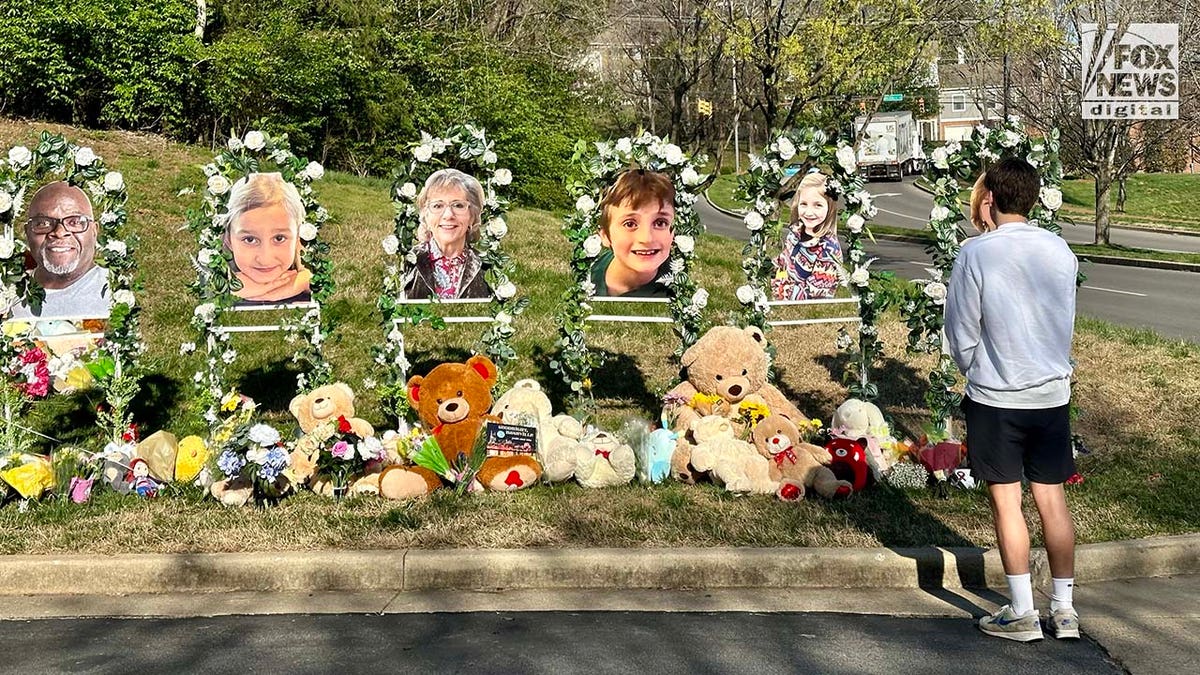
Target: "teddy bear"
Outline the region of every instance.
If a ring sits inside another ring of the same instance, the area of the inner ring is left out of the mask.
[[[569,479],[574,471],[574,454],[575,446],[583,436],[583,426],[574,418],[567,414],[553,415],[550,400],[536,380],[524,379],[516,382],[511,389],[497,398],[491,409],[491,415],[506,423],[533,427],[537,429],[538,449],[537,458],[543,469],[542,479],[550,482],[559,482]]]
[[[844,438],[833,438],[825,447],[830,457],[830,468],[838,478],[847,481],[855,492],[864,490],[872,476],[866,456],[864,445],[861,441]]]
[[[318,387],[307,393],[295,396],[289,403],[289,410],[296,419],[305,437],[300,440],[291,454],[291,474],[299,484],[307,484],[316,492],[324,496],[332,496],[334,492],[332,483],[327,478],[316,475],[316,463],[319,446],[327,437],[316,438],[311,434],[321,434],[343,417],[347,420],[353,433],[362,439],[375,434],[373,426],[365,420],[355,416],[354,393],[348,384],[338,382]],[[378,493],[379,467],[356,479],[350,492],[356,493],[364,491]],[[366,490],[361,484],[365,481]]]
[[[576,419],[568,415],[558,415],[551,420],[555,431],[555,439],[540,453],[543,469],[542,481],[552,483],[563,482],[573,477],[577,467],[578,446],[583,442],[586,431],[583,425]]]
[[[875,404],[857,399],[851,398],[842,403],[834,413],[831,426],[831,435],[837,438],[843,438],[860,441],[865,451],[865,457],[875,480],[882,480],[884,474],[893,463],[890,452],[885,452],[895,441],[881,411]]]
[[[683,353],[681,361],[686,378],[669,391],[665,399],[671,402],[663,414],[673,420],[672,429],[681,433],[671,463],[672,473],[681,481],[694,482],[690,460],[691,451],[697,440],[688,433],[693,422],[706,414],[717,414],[732,420],[739,417],[742,403],[764,405],[769,412],[785,415],[794,419],[807,419],[779,390],[767,381],[769,362],[764,333],[757,327],[716,326],[711,329]]]
[[[600,488],[628,484],[632,479],[636,470],[636,461],[632,447],[608,432],[596,430],[588,434],[575,446],[576,456],[574,476],[581,485],[588,488]]]
[[[757,452],[753,445],[735,437],[736,430],[732,421],[720,415],[709,415],[693,421],[689,432],[698,442],[691,452],[691,464],[696,471],[707,472],[714,481],[725,486],[730,492],[743,492],[759,494],[771,494],[776,492],[779,484],[771,478],[768,460]]]
[[[848,481],[839,480],[827,465],[830,461],[829,453],[823,448],[803,442],[797,427],[791,419],[779,414],[772,414],[759,422],[752,431],[752,441],[759,454],[768,459],[771,478],[780,484],[776,494],[782,500],[788,501],[802,499],[809,489],[815,489],[817,493],[826,498],[844,497],[851,493],[853,487]]]

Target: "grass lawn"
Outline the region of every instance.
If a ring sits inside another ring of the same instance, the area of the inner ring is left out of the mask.
[[[1159,226],[1200,231],[1200,214],[1196,210],[1196,200],[1200,192],[1200,174],[1166,174],[1140,173],[1132,175],[1127,184],[1126,210],[1122,214],[1116,211],[1117,192],[1115,184],[1110,193],[1111,216],[1114,224],[1137,226]],[[1063,187],[1065,212],[1073,217],[1090,221],[1094,219],[1095,201],[1094,181],[1086,179],[1064,181]]]
[[[928,493],[875,488],[845,501],[783,504],[766,497],[734,497],[711,486],[637,485],[593,492],[573,484],[457,499],[446,493],[413,504],[356,498],[339,503],[302,493],[271,509],[226,509],[189,487],[168,488],[169,496],[149,501],[107,493],[82,507],[53,501],[31,504],[24,513],[11,503],[0,509],[0,553],[229,551],[399,547],[752,546],[995,545],[983,492],[956,492],[943,501]],[[1081,542],[1198,531],[1200,443],[1193,415],[1200,405],[1200,346],[1081,319],[1076,337],[1078,429],[1094,452],[1078,461],[1086,482],[1069,490]],[[195,302],[186,289],[192,240],[180,227],[198,195],[176,196],[181,187],[200,185],[208,151],[140,135],[51,127],[95,148],[112,168],[122,171],[130,188],[130,218],[140,235],[147,376],[137,418],[145,434],[164,427],[179,435],[205,430],[188,402],[195,358],[178,356],[179,343],[194,338],[186,324]],[[383,429],[388,422],[360,381],[371,372],[370,347],[382,337],[374,305],[384,260],[378,241],[392,229],[386,182],[330,173],[315,188],[334,218],[323,232],[332,244],[338,290],[327,308],[338,326],[326,352],[336,374],[359,391],[358,414]],[[508,375],[540,379],[558,405],[563,393],[548,365],[557,336],[553,316],[567,273],[568,248],[555,213],[519,209],[510,216],[509,246],[532,304],[516,323],[519,360]],[[609,363],[594,376],[598,425],[614,429],[627,417],[656,418],[660,396],[678,377],[669,330],[661,326],[600,326],[592,331],[592,345],[611,354]],[[774,331],[780,387],[805,413],[827,420],[846,394],[839,380],[846,357],[833,349],[836,325]],[[891,315],[879,327],[888,352],[876,372],[883,410],[903,429],[913,434],[926,414],[921,395],[932,358],[904,354],[905,327]],[[262,404],[271,421],[287,425],[286,406],[295,389],[280,336],[239,337],[236,376],[243,390]],[[697,280],[712,291],[707,317],[718,324],[736,307],[732,290],[742,283],[740,243],[707,235],[698,242]],[[97,443],[89,422],[95,402],[82,395],[39,403],[33,421],[38,430],[65,441]],[[407,336],[417,373],[442,360],[464,358],[474,346],[475,329],[459,328],[440,333],[417,329]],[[0,120],[0,139],[6,147],[31,138],[40,125]]]

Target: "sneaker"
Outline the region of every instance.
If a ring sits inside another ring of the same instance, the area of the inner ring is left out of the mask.
[[[1052,612],[1047,624],[1050,631],[1056,639],[1080,639],[1079,621],[1077,613],[1073,608],[1071,609],[1064,608]]]
[[[1022,615],[1018,616],[1009,605],[1005,605],[996,613],[990,616],[981,618],[978,623],[979,629],[988,635],[1021,642],[1037,641],[1043,639],[1043,634],[1039,615],[1036,609]]]

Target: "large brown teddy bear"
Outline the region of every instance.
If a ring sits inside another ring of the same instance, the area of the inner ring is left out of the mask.
[[[473,356],[464,363],[444,363],[437,366],[426,376],[413,376],[407,384],[409,402],[418,412],[425,429],[436,438],[448,463],[454,466],[460,453],[470,457],[485,421],[497,421],[487,413],[493,402],[490,390],[497,380],[497,368],[487,356]],[[476,478],[484,488],[500,491],[512,491],[534,484],[541,475],[541,467],[532,456],[491,456],[484,460]],[[381,491],[390,496],[397,496],[398,486],[405,485],[409,496],[425,495],[441,485],[441,477],[420,466],[394,466],[388,468],[381,479]]]
[[[672,429],[681,433],[671,464],[672,473],[677,479],[690,483],[695,480],[690,463],[690,450],[696,442],[688,433],[694,420],[706,415],[718,414],[734,420],[739,416],[739,406],[744,402],[765,404],[771,413],[782,414],[796,419],[807,418],[767,380],[769,361],[764,334],[756,327],[717,326],[711,329],[686,351],[681,358],[686,378],[668,393],[668,398],[683,403],[666,411],[667,419],[673,419]],[[698,393],[716,397],[715,403],[701,403],[696,408],[690,405]]]
[[[769,460],[771,479],[780,484],[776,494],[782,500],[797,500],[803,498],[807,489],[815,489],[817,493],[827,498],[844,497],[851,493],[852,487],[849,482],[838,479],[828,465],[831,456],[824,448],[803,442],[793,421],[782,415],[772,414],[760,421],[752,431],[752,439],[757,452]]]

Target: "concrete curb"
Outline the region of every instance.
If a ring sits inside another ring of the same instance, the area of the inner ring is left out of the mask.
[[[928,547],[905,549],[742,548],[447,550],[322,551],[250,553],[134,554],[110,556],[64,555],[21,555],[0,557],[0,596],[79,595],[256,592],[382,592],[568,589],[905,588],[1003,588],[1005,581],[997,550]],[[1169,575],[1200,573],[1200,534],[1078,546],[1076,553],[1076,577],[1091,582]],[[1049,581],[1044,551],[1033,552],[1034,579]]]

